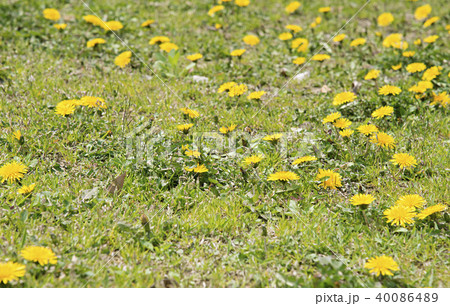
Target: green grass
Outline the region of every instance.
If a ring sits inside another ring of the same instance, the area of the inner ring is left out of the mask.
[[[106,20],[120,20],[126,26],[116,34],[135,52],[130,65],[122,70],[113,64],[115,56],[128,49],[112,34],[84,22],[81,17],[92,13],[79,1],[5,1],[0,4],[0,119],[0,166],[14,159],[30,167],[21,184],[37,183],[34,193],[26,197],[17,194],[18,184],[0,184],[0,262],[12,261],[26,263],[19,253],[25,245],[49,246],[58,256],[58,264],[43,267],[28,262],[25,276],[2,287],[372,287],[449,287],[448,213],[443,212],[403,228],[388,224],[382,213],[404,194],[419,194],[431,204],[449,203],[449,109],[430,105],[430,96],[418,101],[407,89],[419,81],[422,73],[410,74],[404,69],[408,63],[423,62],[427,67],[442,66],[441,74],[433,82],[433,92],[448,92],[448,8],[442,0],[427,1],[441,20],[427,28],[413,18],[414,11],[422,2],[373,1],[342,30],[348,36],[342,47],[331,42],[320,52],[332,55],[325,63],[310,62],[301,70],[310,72],[306,80],[286,83],[300,68],[291,62],[297,57],[278,36],[287,24],[298,24],[304,29],[295,36],[308,38],[310,45],[306,58],[312,56],[366,1],[304,1],[299,13],[287,16],[283,9],[290,1],[253,1],[246,9],[227,4],[226,12],[212,17],[206,15],[214,1],[89,1],[93,11]],[[209,172],[198,179],[183,169],[196,163],[182,153],[181,146],[193,142],[192,133],[213,132],[229,124],[238,124],[235,152],[205,144],[197,147]],[[336,110],[353,122],[351,128],[370,121],[396,139],[396,150],[381,149],[356,132],[345,142],[330,125],[322,125],[322,118]],[[109,106],[106,110],[80,108],[67,120],[55,114],[54,108],[59,101],[87,95],[103,97]],[[127,151],[123,138],[150,121],[144,131],[155,144],[147,156],[152,163],[142,162]],[[175,68],[161,69],[158,47],[147,43],[155,35],[165,35],[178,45],[181,56]],[[401,269],[392,277],[374,277],[363,267],[368,258],[385,254],[393,257]],[[249,91],[267,90],[261,102],[249,102],[244,95],[237,100],[216,92],[221,84],[230,81],[247,84]],[[398,50],[384,48],[375,32],[403,34],[416,55],[405,59]],[[343,178],[342,189],[321,190],[315,178],[319,168],[336,169]],[[202,114],[188,136],[181,136],[175,125],[187,122],[178,109],[188,106]],[[361,83],[357,101],[337,108],[330,103],[337,93],[351,89],[354,81]],[[418,167],[401,172],[389,162],[394,153],[406,152],[417,158]],[[43,8],[57,7],[69,27],[60,32],[41,16]],[[357,193],[372,193],[377,199],[364,214],[350,204],[348,199]],[[287,184],[267,182],[268,175],[278,170],[291,170],[300,175],[300,180]],[[262,136],[278,132],[290,135],[284,151],[260,140]],[[398,85],[404,91],[397,97],[378,96],[376,87],[386,84]],[[126,171],[127,175],[121,192],[112,196],[105,190],[114,178]],[[376,109],[385,104],[396,107],[394,116],[375,121],[370,115]],[[261,152],[265,158],[256,169],[245,168],[241,161],[253,152]],[[319,7],[329,4],[333,9],[317,28],[310,29]],[[379,28],[375,18],[383,12],[392,12],[396,20],[388,28]],[[290,165],[295,158],[307,154],[316,156],[319,160],[297,168]],[[434,44],[415,46],[413,40],[435,34],[441,36]],[[256,34],[262,42],[253,48],[243,45],[242,36]],[[184,56],[198,52],[204,56],[192,70],[183,69],[191,63]],[[93,50],[86,48],[87,39],[103,37],[108,43]],[[369,68],[383,71],[376,82],[363,80]],[[349,48],[349,38],[366,37],[365,46]],[[229,58],[230,50],[248,48],[241,60]],[[139,27],[146,18],[158,22],[147,30]],[[18,129],[25,137],[22,145],[10,135]],[[209,78],[208,83],[193,82],[193,74]],[[149,231],[141,225],[142,214],[149,218]],[[402,61],[404,67],[398,72],[389,68]],[[213,30],[214,23],[224,24],[224,29]],[[324,85],[331,89],[321,93]]]

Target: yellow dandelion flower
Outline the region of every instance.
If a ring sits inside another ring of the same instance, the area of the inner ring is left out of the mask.
[[[258,45],[260,43],[260,39],[256,36],[254,35],[245,35],[247,36],[243,37],[243,41],[244,43],[249,45],[252,46]]]
[[[415,19],[418,20],[422,20],[426,18],[431,12],[432,11],[432,7],[428,4],[421,6],[416,9],[414,15]]]
[[[418,84],[414,85],[408,89],[408,91],[418,93],[423,93],[427,91],[428,89],[432,89],[433,87],[433,86],[432,82],[428,81],[419,81]]]
[[[261,162],[263,158],[262,155],[251,155],[243,160],[243,163],[250,166],[255,166]]]
[[[86,15],[88,16],[83,16],[83,19],[88,23],[90,23],[97,26],[101,26],[103,22],[100,18],[94,15]]]
[[[350,129],[345,129],[341,131],[339,131],[339,134],[343,137],[350,137],[354,132],[354,130]]]
[[[116,57],[113,63],[121,68],[122,68],[126,67],[131,61],[132,52],[130,51],[127,51],[123,52]]]
[[[55,264],[57,263],[57,258],[53,251],[50,248],[38,246],[29,246],[24,248],[21,252],[21,256],[25,259],[29,261],[38,262],[40,265]]]
[[[306,58],[304,57],[297,57],[294,61],[293,59],[293,63],[297,65],[301,65],[305,63],[306,62]]]
[[[422,220],[431,215],[438,212],[444,211],[448,208],[446,205],[442,204],[436,204],[438,205],[434,205],[427,208],[417,214],[418,219]]]
[[[223,10],[226,8],[222,5],[215,5],[217,6],[213,6],[208,12],[208,15],[212,17],[213,16],[218,12]]]
[[[89,40],[87,43],[87,48],[92,48],[99,44],[105,44],[106,42],[106,40],[101,38],[94,38],[96,39]]]
[[[440,37],[437,35],[433,35],[429,36],[423,39],[424,42],[429,43],[433,43]]]
[[[293,37],[293,35],[289,32],[283,32],[285,33],[281,33],[279,36],[279,39],[283,41],[292,39]]]
[[[400,43],[402,39],[402,34],[398,33],[394,33],[389,35],[383,40],[383,46],[387,48],[392,47],[396,44]]]
[[[185,151],[185,155],[189,157],[193,156],[193,157],[197,158],[200,157],[201,153],[198,151],[188,149]]]
[[[198,163],[196,167],[189,168],[191,167],[185,167],[185,170],[189,172],[200,173],[205,173],[209,171],[205,165],[200,165]]]
[[[375,199],[372,195],[368,194],[355,194],[350,200],[351,204],[355,206],[362,205],[368,205],[372,203]]]
[[[402,65],[401,62],[400,64],[391,66],[392,69],[396,71],[400,69],[401,69]]]
[[[399,87],[390,85],[385,85],[378,89],[380,90],[378,91],[379,95],[385,95],[383,96],[392,95],[396,95],[400,94],[402,90]]]
[[[8,181],[9,183],[13,183],[16,181],[20,181],[28,171],[28,167],[20,162],[13,161],[9,163],[7,163],[0,168],[0,175],[2,178],[1,182],[4,183],[2,182]]]
[[[149,42],[150,45],[160,44],[168,42],[170,42],[170,39],[168,37],[164,36],[156,36],[152,38]]]
[[[90,108],[107,108],[107,106],[104,99],[103,99],[99,97],[87,96],[80,98],[80,105],[89,107]]]
[[[228,94],[230,98],[231,97],[240,96],[249,90],[245,84],[240,84],[238,85],[232,86],[229,90]]]
[[[261,99],[261,97],[267,92],[263,91],[255,91],[257,92],[253,92],[248,95],[247,99],[250,100],[257,100]]]
[[[180,124],[182,125],[177,125],[177,129],[185,134],[187,134],[189,131],[192,126],[193,128],[193,124]]]
[[[407,71],[411,73],[420,72],[425,70],[426,69],[426,65],[422,63],[410,63],[406,68]]]
[[[192,119],[196,118],[200,116],[199,112],[190,109],[185,107],[186,108],[181,108],[180,111],[185,115]]]
[[[374,118],[379,119],[383,118],[383,117],[392,115],[394,111],[394,108],[390,106],[383,106],[373,112],[372,112],[371,116]]]
[[[407,57],[411,57],[415,55],[415,51],[406,51],[402,53],[402,56]]]
[[[414,41],[414,45],[421,45],[422,42],[421,39],[417,39]]]
[[[13,137],[19,141],[22,139],[22,135],[20,130],[16,130],[18,131],[13,132]]]
[[[366,80],[370,80],[378,78],[379,74],[380,76],[381,71],[379,70],[373,69],[368,72],[364,78]]]
[[[352,92],[343,92],[336,95],[333,100],[333,105],[337,106],[346,103],[352,102],[358,97]]]
[[[147,20],[145,20],[141,25],[141,27],[148,27],[155,22],[155,20],[149,19]]]
[[[322,181],[319,185],[319,186],[324,188],[325,189],[329,188],[332,189],[336,189],[336,187],[342,187],[341,178],[340,174],[336,172],[332,171],[334,170],[319,169],[319,173],[317,174],[316,179],[318,181]]]
[[[268,135],[263,138],[263,140],[267,141],[273,144],[279,143],[277,142],[280,140],[283,135],[284,134],[279,133],[275,133],[277,134]]]
[[[432,17],[428,19],[424,22],[423,27],[426,28],[430,26],[439,20],[441,19],[437,16],[434,17]]]
[[[69,100],[64,100],[59,103],[62,104],[72,105],[76,107],[77,106],[81,106],[82,104],[81,100],[73,99]]]
[[[447,92],[442,92],[438,94],[437,94],[433,92],[432,95],[432,100],[433,98],[431,105],[439,104],[444,107],[446,107],[450,102],[450,97]]]
[[[395,165],[399,165],[401,169],[406,168],[414,167],[418,164],[417,163],[416,159],[412,156],[406,153],[396,153],[398,154],[394,154],[392,159],[390,161]]]
[[[392,136],[387,134],[383,132],[379,132],[374,135],[372,135],[370,141],[384,148],[394,148],[395,146],[395,140]]]
[[[392,275],[394,274],[390,271],[398,271],[399,269],[398,265],[393,259],[393,258],[388,256],[382,255],[383,256],[379,256],[369,259],[367,262],[364,267],[371,270],[368,272],[376,274],[376,276],[379,276],[380,274],[385,275]]]
[[[432,89],[433,87],[433,83],[430,81],[419,81],[418,84],[419,87],[422,87],[426,89]]]
[[[346,38],[346,34],[338,34],[340,35],[336,35],[333,39],[334,42],[340,42]]]
[[[67,116],[73,114],[75,110],[75,106],[77,106],[73,103],[65,103],[72,100],[67,100],[61,102],[56,105],[55,113],[64,117],[65,116]]]
[[[302,27],[301,27],[297,25],[288,24],[290,25],[286,25],[285,28],[286,29],[292,31],[294,33],[295,33],[299,32],[303,30]]]
[[[18,193],[21,194],[27,195],[28,194],[32,193],[34,191],[36,184],[34,183],[30,185],[28,185],[22,186],[22,187],[18,189]]]
[[[437,77],[437,76],[441,74],[441,72],[440,72],[442,68],[437,66],[434,66],[429,68],[423,73],[422,80],[427,81],[431,81]]]
[[[317,158],[313,156],[306,156],[298,158],[293,161],[292,165],[298,165],[306,162],[313,161],[317,160]]]
[[[170,42],[166,42],[159,45],[160,46],[160,50],[162,50],[168,53],[173,50],[177,50],[180,48],[175,44]]]
[[[249,5],[250,4],[250,0],[235,0],[235,4],[240,7],[245,7]]]
[[[321,7],[317,10],[321,13],[327,13],[331,11],[331,7]]]
[[[203,55],[199,53],[195,53],[195,54],[188,55],[186,58],[191,61],[194,62],[202,58],[203,56]]]
[[[352,47],[361,46],[359,45],[364,45],[366,43],[366,39],[364,38],[358,38],[351,41],[350,46]]]
[[[237,83],[233,82],[228,82],[223,84],[219,87],[218,92],[218,93],[222,93],[223,92],[228,91],[233,87],[237,85]]]
[[[44,18],[50,20],[55,21],[60,19],[61,17],[61,16],[58,10],[52,8],[48,8],[43,10],[43,14]]]
[[[415,209],[414,207],[410,207],[398,205],[396,205],[389,208],[383,212],[384,216],[387,218],[387,222],[392,224],[393,225],[398,225],[405,226],[405,224],[410,224],[414,223],[414,222],[413,218],[416,217]]]
[[[342,129],[344,129],[350,126],[352,123],[349,119],[345,118],[339,118],[332,124],[336,127]]]
[[[220,128],[219,131],[221,133],[225,135],[227,135],[233,131],[234,131],[237,126],[238,125],[232,124],[234,125],[231,125],[227,127],[224,127],[226,126]]]
[[[26,266],[22,264],[11,262],[5,262],[7,263],[0,262],[0,283],[3,282],[3,284],[7,284],[9,282],[16,280],[18,280],[18,278],[25,276]]]
[[[335,122],[334,121],[341,117],[341,114],[339,112],[335,112],[333,113],[332,113],[326,116],[322,121],[323,124]]]
[[[66,29],[67,25],[68,24],[62,23],[58,23],[60,24],[55,24],[52,26],[59,30],[63,30]]]
[[[408,89],[408,91],[418,93],[423,93],[427,90],[425,88],[418,85],[414,85]],[[416,98],[420,99],[420,96],[418,95],[416,95]]]
[[[286,182],[299,179],[299,176],[296,174],[292,172],[288,171],[280,171],[269,175],[268,179],[266,180],[271,181],[281,181]]]
[[[367,125],[362,125],[357,128],[358,131],[363,134],[367,136],[372,135],[370,134],[374,133],[378,132],[378,128],[374,125],[370,124],[365,124]]]
[[[117,21],[109,21],[107,22],[102,22],[100,26],[106,31],[117,31],[123,28],[123,24],[121,22]]]
[[[394,42],[392,45],[393,48],[405,50],[407,49],[409,45],[408,44],[406,41],[401,41],[399,42]]]
[[[291,14],[295,12],[301,5],[301,3],[297,1],[295,1],[290,3],[289,3],[287,7],[286,5],[285,11],[289,14]]]
[[[410,194],[401,197],[396,201],[396,205],[399,206],[405,206],[411,208],[418,208],[423,207],[423,206],[426,202],[426,200],[424,198],[417,194]]]
[[[377,22],[379,26],[384,27],[389,26],[394,20],[394,16],[390,13],[383,13],[377,17]]]
[[[297,52],[306,52],[308,48],[309,44],[309,41],[305,38],[295,38],[291,43],[291,47],[292,49],[296,49]]]
[[[243,55],[246,51],[246,49],[236,49],[238,50],[234,50],[229,54],[234,57],[239,57]]]
[[[324,61],[330,59],[330,56],[326,54],[318,54],[314,55],[311,59],[311,60],[318,61]]]

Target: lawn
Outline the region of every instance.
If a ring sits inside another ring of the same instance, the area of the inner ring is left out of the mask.
[[[0,287],[449,287],[449,279],[449,119],[449,7],[444,0],[417,1],[301,1],[301,7],[287,13],[291,1],[256,0],[246,1],[180,1],[71,0],[59,1],[5,0],[0,3],[0,212]],[[104,39],[89,48],[87,42],[97,38]],[[6,280],[13,262],[16,275]],[[198,52],[202,58],[189,57]]]

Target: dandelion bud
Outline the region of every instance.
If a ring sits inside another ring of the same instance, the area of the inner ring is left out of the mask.
[[[149,236],[150,232],[150,224],[149,226],[150,221],[146,215],[147,214],[142,214],[141,217],[141,224],[144,228],[145,231]]]

